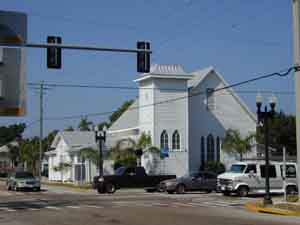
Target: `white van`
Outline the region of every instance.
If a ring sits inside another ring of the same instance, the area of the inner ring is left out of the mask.
[[[265,193],[265,161],[263,160],[261,161],[245,161],[232,164],[230,171],[223,173],[218,176],[218,190],[222,192],[225,195],[229,195],[232,193],[237,193],[238,195],[243,197],[248,195],[248,193],[262,194]],[[282,162],[277,162],[271,161],[269,169],[270,185],[270,193],[284,193],[283,174],[282,172],[283,164]],[[286,190],[288,194],[296,193],[298,191],[297,184],[297,167],[296,163],[286,163]]]

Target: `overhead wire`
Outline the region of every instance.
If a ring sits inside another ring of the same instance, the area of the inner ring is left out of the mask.
[[[276,72],[260,76],[254,78],[239,82],[219,88],[210,90],[210,93],[218,92],[227,89],[231,89],[231,88],[239,86],[256,81],[276,76],[283,77],[289,75],[292,71],[296,69],[294,66],[289,68],[284,72]],[[136,106],[137,107],[131,107],[127,109],[130,110],[134,110],[147,107],[163,104],[165,104],[196,96],[202,95],[203,94],[207,94],[207,92],[199,91],[175,98],[173,98],[148,104]],[[89,117],[102,116],[109,115],[117,111],[115,110],[111,111],[103,112],[89,113],[83,114],[58,117],[46,117],[45,120],[64,120],[75,119],[85,117]]]

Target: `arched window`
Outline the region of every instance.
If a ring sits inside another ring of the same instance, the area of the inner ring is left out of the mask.
[[[205,161],[205,139],[203,135],[201,138],[201,165],[204,165]]]
[[[219,135],[216,140],[216,151],[217,149],[216,154],[216,159],[219,163],[220,159],[220,140]]]
[[[212,134],[209,134],[207,137],[207,161],[214,161],[214,138]]]
[[[161,145],[161,149],[168,149],[168,135],[165,129],[161,134],[160,141]]]
[[[180,136],[178,130],[175,130],[172,136],[172,149],[177,150],[181,149],[180,148]]]

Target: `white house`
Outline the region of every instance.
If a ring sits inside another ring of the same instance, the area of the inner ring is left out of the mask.
[[[79,153],[81,149],[89,147],[90,148],[98,149],[97,145],[95,141],[95,133],[88,131],[64,131],[58,133],[54,139],[51,146],[52,150],[45,153],[48,158],[48,175],[50,181],[63,181],[80,182],[82,181],[87,182],[91,182],[94,176],[98,175],[98,171],[97,166],[90,161],[80,157]],[[104,174],[113,173],[113,169],[112,164],[109,160],[104,160]]]
[[[135,81],[139,84],[139,90],[138,97],[125,113],[109,128],[109,145],[111,146],[117,141],[121,139],[131,138],[137,140],[140,134],[144,132],[150,135],[152,140],[152,145],[156,146],[162,149],[169,149],[169,157],[162,160],[152,154],[144,154],[142,158],[142,164],[149,173],[164,173],[175,174],[179,176],[193,171],[197,171],[204,162],[214,160],[223,162],[226,166],[237,159],[235,155],[228,155],[222,150],[221,143],[225,135],[226,130],[230,128],[239,130],[243,136],[256,131],[256,120],[255,115],[251,112],[247,106],[232,89],[226,89],[215,92],[210,91],[221,88],[228,85],[222,76],[212,67],[210,67],[190,73],[185,72],[182,66],[178,65],[160,65],[156,64],[151,66],[150,73],[139,75]],[[256,155],[255,148],[246,158]]]

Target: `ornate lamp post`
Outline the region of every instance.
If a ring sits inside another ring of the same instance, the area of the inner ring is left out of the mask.
[[[268,126],[269,119],[273,118],[275,114],[276,98],[274,95],[270,97],[269,104],[271,109],[268,112],[268,108],[269,107],[265,106],[264,111],[261,111],[262,101],[262,97],[259,93],[256,98],[257,114],[257,116],[258,124],[262,124],[264,127],[265,148],[265,191],[266,193],[264,197],[264,203],[265,205],[270,204],[272,204],[272,201],[270,193],[269,171],[269,141],[268,137],[269,133]]]
[[[97,125],[94,129],[95,133],[95,139],[99,144],[99,180],[98,178],[99,183],[103,183],[104,179],[103,178],[103,146],[106,140],[106,135],[107,127],[104,125],[102,130],[100,132]],[[104,187],[102,187],[103,191],[104,193]]]

